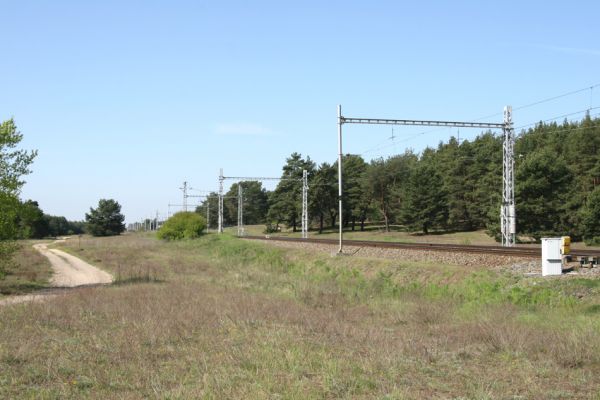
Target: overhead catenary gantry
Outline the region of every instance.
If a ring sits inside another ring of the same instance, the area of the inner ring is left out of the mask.
[[[210,229],[210,203],[211,193],[215,193],[215,191],[198,190],[188,186],[187,181],[185,181],[180,189],[183,193],[183,200],[182,204],[168,204],[167,220],[171,214],[171,207],[181,207],[182,211],[186,212],[189,205],[188,198],[202,198],[206,200],[206,221],[207,225],[206,230],[208,233]],[[193,191],[205,192],[210,194],[205,195],[193,194],[188,194],[188,191]]]
[[[250,181],[283,181],[287,180],[294,181],[302,181],[302,238],[308,238],[308,175],[306,170],[303,170],[303,175],[301,179],[296,178],[274,177],[254,177],[224,176],[223,174],[223,170],[221,167],[219,177],[219,193],[218,226],[218,232],[223,233],[223,185],[225,180]],[[241,185],[238,184],[238,236],[244,235],[243,218],[243,198]]]
[[[392,119],[364,118],[352,118],[342,116],[341,105],[338,105],[338,179],[339,223],[339,253],[343,252],[343,230],[342,217],[343,213],[342,198],[343,191],[342,172],[342,125],[348,124],[395,125],[420,126],[457,127],[487,129],[502,129],[503,133],[503,193],[500,217],[501,221],[502,245],[508,247],[515,246],[516,220],[514,193],[514,143],[515,139],[512,118],[512,107],[507,105],[504,109],[504,120],[500,123],[478,122],[446,121],[424,120]]]

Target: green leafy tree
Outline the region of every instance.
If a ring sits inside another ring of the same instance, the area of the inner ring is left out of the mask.
[[[325,216],[328,216],[331,210],[336,210],[338,193],[337,187],[336,168],[328,163],[322,163],[318,168],[309,184],[309,211],[311,218],[318,220],[319,233],[323,233]]]
[[[266,189],[262,188],[262,183],[257,181],[243,181],[232,184],[225,196],[224,203],[225,215],[227,216],[226,223],[231,224],[237,224],[238,194],[238,188],[241,184],[243,193],[243,214],[244,224],[249,225],[257,224],[265,222],[268,209],[268,197]]]
[[[300,222],[302,209],[302,185],[301,181],[303,174],[303,170],[307,171],[309,181],[311,180],[315,170],[315,163],[310,160],[310,157],[303,159],[300,153],[292,153],[290,157],[286,159],[286,163],[283,168],[282,179],[279,183],[269,199],[270,206],[273,210],[268,213],[269,222],[285,222],[288,227],[291,227],[295,233]]]
[[[443,179],[438,166],[433,157],[433,150],[426,148],[420,161],[412,173],[410,177],[402,214],[404,222],[413,230],[420,229],[424,234],[428,234],[429,230],[433,228],[446,228],[446,224],[448,216],[447,199],[447,194],[444,188]]]
[[[85,215],[87,226],[87,231],[94,236],[109,236],[118,235],[125,230],[124,220],[125,218],[121,213],[121,207],[119,203],[112,199],[100,199],[96,209],[90,207],[90,212]]]
[[[84,232],[84,227],[85,223],[82,221],[68,221],[65,217],[61,216],[56,216],[46,215],[44,216],[48,223],[48,227],[49,235],[54,237],[63,235],[80,234]]]
[[[352,230],[355,230],[356,221],[365,216],[365,209],[370,203],[370,197],[367,193],[364,186],[364,180],[368,165],[361,156],[348,154],[342,157],[342,167],[344,195],[343,198],[344,215],[343,222],[345,227],[351,224]],[[337,162],[333,165],[337,170]]]
[[[465,224],[471,228],[487,228],[489,232],[497,233],[499,239],[499,213],[502,194],[502,137],[493,135],[490,131],[480,135],[469,144],[464,143],[460,146],[469,146],[464,155],[465,162],[469,162],[466,172],[467,178],[465,184],[465,211],[470,221]],[[450,198],[457,195],[453,193]]]
[[[18,235],[22,238],[27,239],[37,238],[35,239],[43,238],[49,235],[49,222],[43,212],[39,207],[38,202],[29,200],[20,205],[18,220],[20,234]]]
[[[385,160],[381,158],[371,161],[364,178],[364,186],[371,196],[373,203],[384,222],[386,233],[391,225],[405,200],[405,188],[414,165],[417,161],[416,157],[410,150],[403,154],[392,157]]]
[[[206,221],[204,217],[194,212],[178,212],[167,220],[160,228],[157,233],[158,238],[166,240],[194,239],[200,236],[206,227]]]
[[[517,228],[519,232],[530,235],[537,239],[544,235],[553,234],[567,234],[569,229],[561,224],[561,216],[566,210],[569,184],[572,180],[572,175],[562,157],[557,155],[550,148],[543,148],[530,154],[518,164],[516,171],[516,192],[515,196],[517,220]]]
[[[18,237],[18,213],[20,206],[19,196],[20,190],[24,183],[22,177],[30,173],[29,168],[37,154],[36,151],[26,151],[17,148],[23,137],[17,129],[14,120],[10,119],[0,124],[0,278],[2,278],[11,264],[12,256],[16,248],[13,240]]]
[[[212,192],[201,202],[201,204],[195,208],[195,212],[201,215],[206,219],[207,208],[209,214],[209,218],[207,222],[208,226],[215,228],[218,224],[218,193]]]
[[[582,210],[582,231],[584,239],[588,244],[592,245],[592,244],[596,245],[600,244],[600,186],[597,186],[591,193],[588,198],[585,206]]]
[[[392,175],[384,159],[380,158],[381,159],[372,160],[367,175],[367,180],[369,184],[368,189],[371,193],[374,201],[384,221],[385,229],[388,233],[390,224],[391,212],[391,204],[393,200],[393,187],[394,183]]]

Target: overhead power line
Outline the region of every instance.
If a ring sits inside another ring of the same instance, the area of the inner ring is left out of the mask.
[[[540,120],[514,128],[517,130],[536,125],[541,122],[546,123],[548,122],[557,120],[561,118],[565,118],[571,116],[583,113],[586,113],[596,109],[600,109],[600,105],[599,107],[594,107],[588,108],[578,111],[549,118],[542,121]]]
[[[592,107],[593,101],[593,88],[600,87],[600,83],[596,83],[596,84],[550,97],[541,99],[533,102],[518,106],[513,108],[513,112],[519,110],[528,108],[566,97],[584,92],[590,90],[590,107],[583,111],[596,109],[598,107]],[[420,132],[407,138],[401,140],[397,140],[391,145],[387,144],[381,147],[381,143],[386,143],[392,138],[389,138],[372,148],[371,148],[359,154],[364,155],[375,151],[379,151],[397,144],[400,143],[409,141],[425,134],[442,131],[443,129],[434,129]],[[503,113],[499,112],[472,119],[469,122],[475,122],[502,115]],[[520,129],[523,127],[518,127],[516,129]]]

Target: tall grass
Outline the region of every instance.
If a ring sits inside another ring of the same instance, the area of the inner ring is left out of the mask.
[[[0,295],[10,295],[26,293],[46,287],[51,275],[51,266],[47,259],[33,248],[34,241],[20,241],[15,244],[15,251],[13,259],[7,266],[6,271],[0,275]]]
[[[292,398],[593,398],[599,394],[600,348],[597,287],[587,281],[538,281],[471,268],[345,257],[277,249],[228,237],[209,236],[198,240],[166,243],[142,235],[83,240],[81,252],[71,243],[68,249],[113,272],[142,269],[148,264],[160,269],[160,280],[85,290],[42,303],[0,308],[0,398]]]

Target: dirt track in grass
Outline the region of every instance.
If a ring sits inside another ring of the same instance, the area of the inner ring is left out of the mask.
[[[49,249],[47,243],[39,243],[32,246],[49,260],[52,266],[53,271],[53,275],[50,281],[50,286],[54,288],[72,288],[113,283],[113,279],[112,275],[82,260],[63,251],[55,249]],[[47,290],[42,293],[13,296],[0,300],[0,306],[9,304],[13,304],[31,301],[38,301],[46,299],[51,296],[55,296],[62,291]]]

